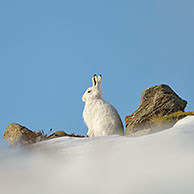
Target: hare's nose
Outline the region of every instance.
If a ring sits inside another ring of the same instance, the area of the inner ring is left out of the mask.
[[[85,98],[86,97],[82,96],[82,101],[85,102]]]

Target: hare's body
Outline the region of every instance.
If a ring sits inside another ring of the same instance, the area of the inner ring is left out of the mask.
[[[90,136],[104,136],[116,134],[121,135],[123,135],[123,126],[120,118],[117,111],[116,110],[112,105],[105,101],[101,99],[97,99],[93,101],[88,103],[86,101],[85,107],[83,113],[83,117],[85,122],[88,127],[88,131],[87,135]]]
[[[99,85],[96,83],[101,82],[101,78],[100,76],[100,80],[93,82],[97,84],[93,86],[94,87],[88,89],[85,93],[82,98],[85,103],[85,107],[83,113],[84,122],[85,122],[88,128],[88,132],[87,135],[91,137],[92,136],[104,136],[116,134],[118,135],[122,135],[124,134],[123,125],[119,115],[115,108],[110,104],[102,99],[102,93],[100,87],[100,83]]]

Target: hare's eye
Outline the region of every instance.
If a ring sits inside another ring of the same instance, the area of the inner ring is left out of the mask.
[[[92,92],[90,91],[92,90],[88,90],[88,93]]]

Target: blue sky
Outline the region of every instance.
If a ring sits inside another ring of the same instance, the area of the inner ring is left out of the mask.
[[[134,1],[120,0],[57,0],[53,1],[45,0],[35,0],[31,1],[21,0],[0,1],[0,87],[1,91],[0,100],[0,141],[5,130],[10,123],[15,122],[34,130],[43,129],[46,133],[50,128],[54,130],[64,130],[69,133],[86,135],[87,129],[83,122],[82,115],[84,104],[81,100],[82,93],[91,85],[91,78],[94,73],[101,73],[103,77],[102,87],[104,94],[104,99],[115,106],[123,119],[138,108],[142,91],[151,86],[163,83],[169,84],[180,96],[188,101],[187,110],[194,110],[194,93],[193,88],[194,78],[193,74],[194,70],[194,0],[156,0],[150,1],[138,0]]]

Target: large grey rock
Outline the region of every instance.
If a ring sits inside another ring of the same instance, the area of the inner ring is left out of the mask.
[[[174,113],[180,111],[184,112],[187,102],[179,97],[168,85],[162,84],[161,85],[157,85],[149,88],[144,91],[143,92],[141,96],[141,101],[140,106],[137,111],[130,115],[125,118],[126,126],[126,130],[125,134],[128,136],[139,136],[155,132],[159,130],[156,126],[152,127],[151,119],[160,116],[168,115],[172,113]],[[167,129],[167,126],[163,127]]]
[[[11,146],[16,145],[22,145],[29,144],[37,142],[36,141],[37,136],[36,133],[30,130],[25,127],[15,123],[13,123],[9,125],[7,129],[6,129],[3,137],[5,141],[7,141]]]

